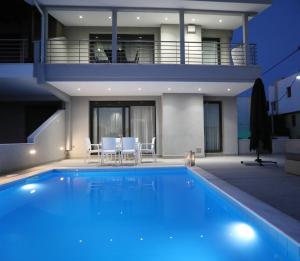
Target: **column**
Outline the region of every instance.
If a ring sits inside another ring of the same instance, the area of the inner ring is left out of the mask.
[[[112,48],[112,63],[117,63],[117,44],[118,46],[117,39],[117,11],[118,10],[114,9],[112,11]]]
[[[180,64],[185,64],[185,33],[184,16],[184,10],[180,10],[179,13],[179,19],[180,37]]]
[[[245,65],[248,65],[249,63],[249,47],[248,30],[248,14],[243,14],[242,16],[243,24],[242,22],[243,34],[243,38],[244,54]]]

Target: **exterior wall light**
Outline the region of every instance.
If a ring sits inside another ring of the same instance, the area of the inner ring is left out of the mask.
[[[196,25],[192,24],[188,24],[190,25],[187,25],[187,33],[196,33]]]
[[[65,150],[63,149],[65,148],[61,146],[59,149],[61,151]]]
[[[36,150],[35,149],[31,149],[30,151],[29,149],[29,154],[34,155],[36,154]]]
[[[300,75],[299,73],[296,77],[297,80],[300,80]]]

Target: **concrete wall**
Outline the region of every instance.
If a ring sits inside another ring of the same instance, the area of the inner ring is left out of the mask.
[[[235,97],[217,97],[207,96],[206,95],[205,100],[210,101],[219,101],[221,102],[222,110],[222,145],[223,149],[222,154],[227,155],[237,155],[238,153],[238,138],[237,115],[237,98]]]
[[[14,144],[0,144],[0,175],[8,173],[15,170],[28,168],[37,165],[52,161],[63,159],[65,158],[64,145],[65,147],[65,113],[62,109],[53,115],[36,130],[28,139],[28,143]],[[37,154],[30,154],[29,151],[31,150],[35,150]]]
[[[286,145],[289,141],[288,137],[279,137],[277,138],[272,140],[272,149],[273,149],[272,153],[275,154],[284,154],[286,150]],[[255,150],[250,152],[249,148],[250,140],[248,139],[241,139],[237,142],[239,142],[239,155],[245,155],[252,154],[256,154]]]
[[[173,157],[184,156],[188,151],[192,150],[197,152],[198,150],[197,156],[204,156],[204,124],[203,95],[197,94],[163,94],[162,99],[162,154],[166,157]]]
[[[180,47],[179,43],[180,39],[179,25],[161,24],[160,31],[161,41],[174,41],[174,43],[170,43],[166,42],[161,44],[161,63],[180,63]],[[197,25],[196,28],[196,33],[187,33],[187,25],[185,28],[185,42],[197,42],[195,43],[187,43],[185,53],[186,59],[186,63],[195,64],[202,64],[202,48],[200,42],[202,42],[201,26]]]
[[[123,101],[132,100],[130,101],[139,100],[152,100],[156,102],[156,125],[157,147],[157,154],[161,155],[161,101],[160,97],[149,96],[139,97],[128,97],[130,96],[122,97],[112,97],[72,97],[72,150],[69,155],[73,158],[85,157],[85,143],[84,139],[90,136],[89,121],[89,101]]]

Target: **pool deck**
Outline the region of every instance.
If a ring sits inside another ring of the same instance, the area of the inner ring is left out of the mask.
[[[286,174],[284,170],[284,158],[281,156],[275,156],[264,158],[267,160],[274,160],[278,162],[277,166],[272,165],[263,167],[255,166],[243,166],[240,161],[253,160],[253,156],[212,156],[197,160],[195,171],[197,172],[207,180],[223,190],[263,217],[271,223],[280,228],[299,242],[300,242],[300,229],[293,231],[296,228],[300,228],[300,176]],[[84,159],[68,159],[51,163],[12,173],[8,175],[0,177],[0,184],[6,183],[26,177],[31,176],[43,171],[55,168],[91,168],[100,167],[97,162],[84,163]],[[148,162],[143,163],[140,167],[148,167],[178,165],[184,165],[183,159],[161,159],[159,158],[156,163]],[[129,164],[126,166],[133,166]],[[287,222],[288,224],[282,223]]]

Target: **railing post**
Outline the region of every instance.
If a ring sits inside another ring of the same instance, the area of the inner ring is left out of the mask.
[[[185,64],[185,32],[184,15],[184,10],[180,10],[179,13],[179,19],[180,37],[180,64]]]
[[[112,63],[117,63],[117,44],[118,46],[117,39],[117,11],[118,10],[114,9],[112,11],[112,43],[112,55],[111,60],[112,58]]]

